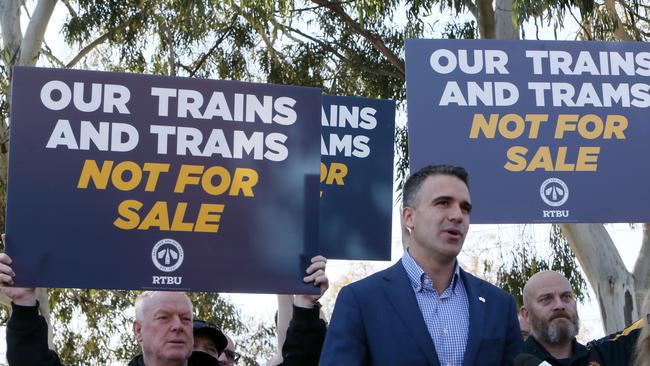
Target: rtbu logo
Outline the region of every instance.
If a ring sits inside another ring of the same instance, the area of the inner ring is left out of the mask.
[[[154,264],[158,269],[164,272],[172,272],[179,268],[183,262],[184,256],[183,249],[178,242],[172,239],[166,238],[158,241],[152,250],[151,257]]]
[[[548,205],[553,207],[557,207],[561,206],[568,200],[569,194],[569,190],[567,185],[561,180],[557,178],[550,178],[545,180],[542,184],[540,188],[540,195],[543,201]]]
[[[548,205],[554,207],[562,206],[568,200],[569,194],[569,189],[565,182],[558,178],[548,178],[540,185],[540,195],[543,201]],[[569,218],[569,210],[543,210],[543,218]]]

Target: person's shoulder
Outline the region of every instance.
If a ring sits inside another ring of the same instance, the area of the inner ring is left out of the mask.
[[[396,277],[401,275],[400,271],[405,273],[400,260],[398,262],[385,269],[381,270],[366,277],[349,284],[346,287],[350,290],[357,291],[361,291],[370,289],[380,287],[388,281],[392,280]]]

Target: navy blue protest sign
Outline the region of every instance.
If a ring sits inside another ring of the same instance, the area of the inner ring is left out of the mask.
[[[650,202],[650,192],[644,183],[649,179],[648,160],[650,154],[648,112],[650,105],[650,54],[644,44],[612,42],[407,40],[406,50],[408,118],[411,171],[429,164],[447,163],[464,166],[469,170],[473,203],[472,222],[481,223],[566,222],[645,222],[650,220],[650,211],[635,202]]]
[[[320,118],[322,97],[319,89],[301,87],[130,74],[18,67],[14,69],[11,118],[11,146],[7,211],[7,252],[13,259],[17,286],[142,289],[176,289],[202,291],[289,293],[314,292],[314,287],[301,283],[307,261],[316,252],[318,209],[319,125],[313,120]]]
[[[391,235],[393,148],[395,109],[394,101],[353,97],[323,96],[323,103],[321,138],[321,163],[320,174],[321,190],[319,234],[320,252],[326,257],[336,259],[372,260],[391,260]]]

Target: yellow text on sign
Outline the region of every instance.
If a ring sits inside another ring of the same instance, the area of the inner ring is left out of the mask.
[[[95,160],[85,160],[77,185],[78,189],[87,189],[92,181],[96,189],[105,190],[110,182],[117,189],[123,191],[130,191],[135,189],[144,181],[144,192],[155,192],[161,174],[170,172],[170,164],[160,163],[145,163],[141,166],[133,161],[124,161],[117,163],[109,160],[103,161],[100,167]],[[180,166],[173,193],[184,193],[187,186],[200,186],[206,194],[216,196],[226,193],[230,196],[239,196],[254,197],[253,189],[259,180],[258,172],[252,169],[239,167],[235,169],[233,174],[222,166],[212,166],[207,168],[200,165],[190,165],[184,164]]]
[[[219,224],[224,208],[224,204],[212,204],[202,203],[194,220],[187,220],[186,215],[188,202],[178,202],[171,215],[167,202],[163,201],[156,201],[151,208],[145,208],[142,202],[135,200],[125,200],[119,204],[118,209],[119,217],[112,223],[117,227],[123,230],[144,230],[157,229],[161,231],[200,232],[208,232],[217,233],[219,228]]]
[[[331,184],[341,185],[345,185],[344,179],[348,173],[348,166],[342,163],[334,162],[329,163],[329,167],[326,163],[320,162],[320,183],[323,183],[327,185],[333,185]],[[322,198],[323,192],[321,189],[320,194]]]

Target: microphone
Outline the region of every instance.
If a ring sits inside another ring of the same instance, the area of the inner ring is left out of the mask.
[[[535,356],[527,353],[521,353],[515,357],[513,364],[515,366],[553,366],[547,362],[542,360]]]

